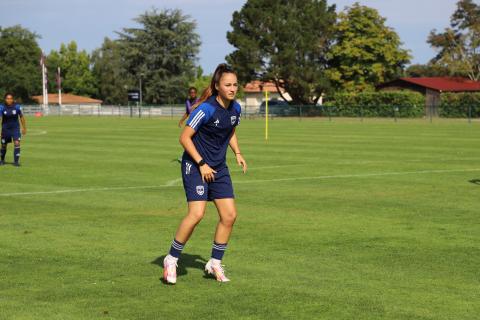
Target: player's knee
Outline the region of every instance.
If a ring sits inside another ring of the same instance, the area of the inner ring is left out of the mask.
[[[226,226],[233,226],[233,225],[235,222],[237,217],[237,213],[235,210],[231,210],[231,211],[224,212],[221,216],[221,223],[225,225]]]
[[[194,211],[190,211],[188,215],[195,223],[197,223],[201,221],[203,219],[205,212],[204,210],[192,210]]]

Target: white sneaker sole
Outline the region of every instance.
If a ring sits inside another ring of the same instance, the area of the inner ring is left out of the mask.
[[[231,280],[227,278],[224,280],[222,280],[218,278],[213,270],[214,269],[210,267],[212,266],[207,263],[206,268],[205,266],[205,271],[208,275],[212,275],[218,282],[228,282]]]

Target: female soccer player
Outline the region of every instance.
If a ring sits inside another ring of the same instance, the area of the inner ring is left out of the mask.
[[[237,213],[235,205],[233,188],[228,168],[226,164],[226,152],[229,145],[236,156],[237,163],[243,168],[243,173],[247,172],[247,164],[241,153],[235,131],[235,127],[240,123],[241,107],[234,99],[238,89],[236,73],[227,64],[220,64],[215,71],[209,87],[204,91],[199,101],[195,106],[180,137],[180,142],[185,150],[182,160],[182,178],[188,204],[188,213],[183,219],[178,228],[169,253],[164,260],[164,279],[167,283],[175,284],[177,262],[181,252],[196,226],[204,217],[207,201],[214,201],[219,217],[212,247],[211,259],[206,264],[204,271],[215,276],[218,281],[225,282],[229,281],[221,264]]]
[[[194,105],[198,103],[199,99],[197,97],[197,89],[194,87],[190,87],[188,91],[189,96],[185,103],[186,105],[186,109],[184,114],[180,120],[178,124],[179,127],[182,127],[183,123],[188,117],[192,111]]]
[[[0,165],[5,165],[5,157],[7,149],[7,144],[13,141],[14,143],[14,166],[20,166],[19,160],[20,156],[20,146],[21,134],[25,135],[26,135],[26,122],[23,115],[21,106],[15,103],[13,94],[9,93],[4,95],[5,104],[0,105],[0,112],[2,119],[1,145],[0,154]],[[20,128],[19,119],[22,126],[21,133],[20,132]]]

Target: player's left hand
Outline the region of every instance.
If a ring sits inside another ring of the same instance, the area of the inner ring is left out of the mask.
[[[244,175],[247,171],[247,164],[245,160],[241,154],[236,154],[236,160],[238,165],[242,167]]]
[[[26,135],[27,131],[26,128],[22,128],[22,135]]]

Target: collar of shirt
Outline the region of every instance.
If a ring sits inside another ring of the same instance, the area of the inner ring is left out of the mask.
[[[225,110],[230,110],[234,104],[234,101],[232,100],[227,108],[223,108],[217,100],[217,95],[212,95],[212,96],[208,98],[206,102],[212,105],[213,106],[215,106]]]

